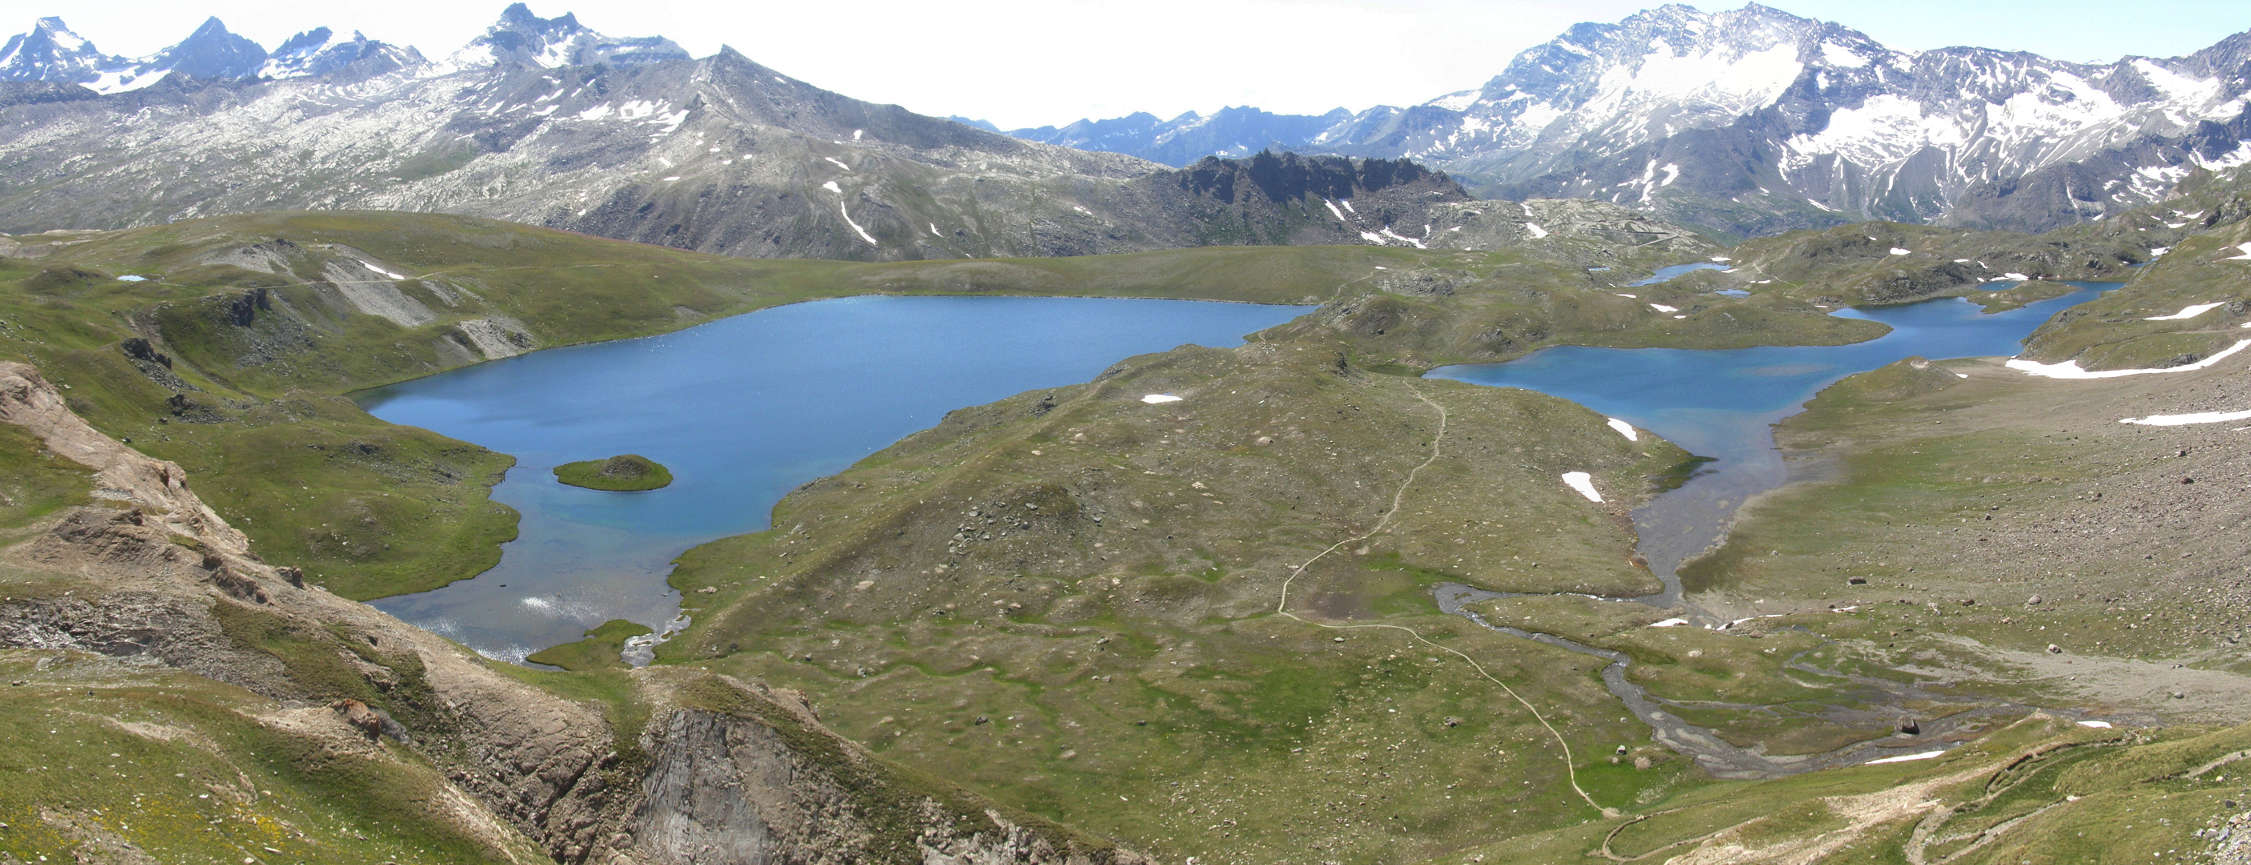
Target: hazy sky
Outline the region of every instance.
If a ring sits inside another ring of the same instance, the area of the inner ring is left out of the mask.
[[[582,23],[610,35],[665,35],[702,57],[726,44],[783,73],[856,98],[900,104],[923,114],[983,117],[1010,128],[1148,111],[1164,116],[1237,104],[1293,113],[1411,103],[1478,86],[1503,69],[1514,54],[1580,21],[1613,21],[1654,4],[1645,0],[1135,0],[854,0],[850,2],[667,2],[663,0],[536,0],[530,8],[545,17],[575,12]],[[2129,54],[2178,57],[2251,27],[2251,4],[2239,0],[1897,0],[1779,0],[1771,6],[1853,27],[1894,48],[1915,50],[1962,44],[2031,51],[2066,60],[2107,61]],[[324,25],[418,48],[435,59],[451,52],[498,18],[502,0],[0,0],[0,32],[26,30],[37,16],[58,15],[105,52],[139,57],[178,41],[210,14],[270,49],[294,32]],[[1741,4],[1700,3],[1708,11]]]

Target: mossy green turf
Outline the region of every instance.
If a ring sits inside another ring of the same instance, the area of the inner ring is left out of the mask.
[[[569,463],[555,467],[553,473],[558,482],[572,486],[605,491],[644,491],[662,488],[672,483],[673,476],[667,467],[639,455],[627,454],[608,458]]]
[[[0,777],[0,857],[28,863],[69,861],[82,852],[96,861],[129,861],[127,850],[167,863],[234,865],[244,860],[371,863],[521,862],[543,853],[513,832],[502,849],[460,834],[442,790],[447,782],[438,771],[386,744],[355,752],[266,720],[289,709],[253,694],[187,674],[156,672],[64,652],[0,651],[0,677],[17,683],[0,690]]]
[[[0,423],[0,544],[13,541],[22,529],[46,515],[66,506],[87,503],[92,471],[83,466],[49,451],[40,440],[22,427]]]
[[[716,542],[686,553],[675,573],[697,623],[660,652],[811,694],[830,724],[888,756],[1021,808],[1166,856],[1397,861],[1437,854],[1496,831],[1523,831],[1594,816],[1565,783],[1565,762],[1541,724],[1456,657],[1390,631],[1330,632],[1274,614],[1292,564],[1384,518],[1394,490],[1435,442],[1442,450],[1366,554],[1350,549],[1293,580],[1291,610],[1319,620],[1407,625],[1471,655],[1535,700],[1570,737],[1589,790],[1604,802],[1629,802],[1682,774],[1685,762],[1659,751],[1648,770],[1608,766],[1615,746],[1647,742],[1647,729],[1618,711],[1596,677],[1601,661],[1483,631],[1433,608],[1428,592],[1445,579],[1529,590],[1652,591],[1656,583],[1633,567],[1621,510],[1594,506],[1561,484],[1562,471],[1589,470],[1624,508],[1688,455],[1659,441],[1626,442],[1588,410],[1539,395],[1337,368],[1343,348],[1282,342],[1234,350],[1188,349],[1126,360],[1096,382],[955,411],[940,425],[784,499],[771,532]],[[1416,391],[1446,407],[1451,419],[1439,443],[1436,412]],[[1182,403],[1145,406],[1141,393],[1182,394]]]

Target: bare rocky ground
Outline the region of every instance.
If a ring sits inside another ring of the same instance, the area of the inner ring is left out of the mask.
[[[1894,643],[1929,634],[2017,683],[2144,718],[2226,723],[2251,718],[2251,572],[2243,541],[2251,504],[2251,422],[2146,427],[2119,421],[2152,415],[2251,408],[2251,378],[2240,361],[2200,371],[2088,381],[2042,380],[1987,360],[1897,367],[1848,382],[1781,427],[1780,441],[1811,482],[1780,490],[1747,509],[1730,544],[1695,569],[1710,587],[1705,603],[1742,614],[1855,607]],[[1957,653],[1941,648],[1928,655],[1948,667]]]

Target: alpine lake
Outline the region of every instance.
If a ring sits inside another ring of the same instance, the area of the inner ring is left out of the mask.
[[[741,315],[654,337],[552,349],[359,393],[359,404],[384,421],[428,429],[515,456],[518,462],[492,496],[520,513],[519,533],[494,569],[436,590],[375,600],[376,607],[500,659],[519,662],[539,648],[574,641],[605,620],[626,619],[662,630],[681,627],[679,596],[664,581],[674,558],[697,543],[767,529],[772,507],[794,487],[837,471],[958,409],[1034,389],[1087,381],[1118,360],[1187,343],[1224,347],[1304,313],[1307,307],[1141,299],[869,296],[795,304]],[[1443,367],[1429,375],[1492,386],[1525,388],[1569,399],[1712,459],[1684,483],[1634,513],[1641,550],[1667,589],[1642,601],[1672,607],[1681,597],[1676,567],[1717,540],[1745,500],[1789,480],[1769,429],[1831,382],[1904,359],[2010,355],[2046,319],[2112,286],[2083,282],[2070,294],[1995,314],[1961,298],[1834,314],[1889,325],[1881,338],[1851,345],[1724,350],[1549,348],[1507,363]],[[603,492],[556,483],[553,466],[619,453],[640,453],[672,469],[674,484],[646,492]]]

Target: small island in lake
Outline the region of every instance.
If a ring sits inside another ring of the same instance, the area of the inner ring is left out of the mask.
[[[658,489],[669,485],[673,479],[668,469],[652,460],[636,454],[625,454],[602,460],[591,460],[564,464],[552,470],[559,482],[569,485],[607,491],[641,491]]]

